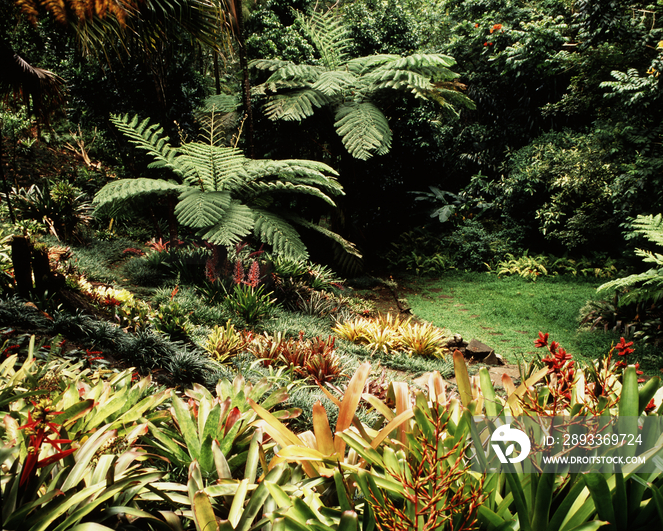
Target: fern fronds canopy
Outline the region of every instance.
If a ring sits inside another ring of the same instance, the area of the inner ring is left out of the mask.
[[[335,115],[335,129],[345,147],[354,157],[365,160],[376,154],[380,155],[388,152],[391,144],[391,134],[386,117],[375,103],[394,91],[409,92],[416,98],[437,102],[446,112],[458,113],[457,107],[474,107],[473,102],[461,92],[466,87],[454,81],[459,76],[449,69],[455,64],[454,58],[440,54],[414,54],[404,57],[397,55],[383,54],[350,59],[347,54],[349,39],[335,8],[324,13],[313,12],[309,19],[297,13],[297,19],[307,31],[320,57],[320,65],[298,65],[287,61],[262,59],[251,61],[250,67],[272,73],[263,83],[254,87],[254,94],[267,97],[263,112],[272,120],[301,121],[313,115],[318,108],[330,107]]]
[[[602,285],[597,290],[598,294],[612,291],[621,291],[626,293],[620,298],[620,305],[648,302],[657,303],[663,300],[663,254],[653,252],[641,249],[636,249],[635,254],[643,259],[643,262],[654,264],[654,267],[643,273],[635,274],[613,280]],[[663,214],[655,215],[639,215],[632,221],[631,226],[634,232],[644,235],[650,241],[663,247]]]
[[[178,148],[171,146],[161,127],[126,116],[111,116],[111,119],[132,143],[152,156],[156,160],[151,166],[168,171],[162,179],[139,178],[118,180],[105,185],[95,196],[94,203],[98,208],[149,195],[177,195],[179,201],[174,211],[179,223],[196,231],[197,236],[214,244],[231,246],[253,233],[258,239],[272,246],[275,252],[299,258],[307,256],[306,248],[295,228],[285,216],[270,209],[276,195],[286,193],[302,194],[318,198],[335,207],[333,197],[343,194],[343,189],[336,178],[338,174],[330,167],[320,162],[305,160],[255,160],[246,158],[239,149],[213,145],[214,135],[210,135],[210,143],[190,142]],[[337,241],[344,239],[325,229],[324,234]],[[313,221],[305,220],[311,226],[317,226]]]

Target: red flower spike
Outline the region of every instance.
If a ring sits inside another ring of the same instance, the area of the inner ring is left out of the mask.
[[[539,338],[534,341],[535,347],[539,348],[547,346],[549,334],[547,332],[545,335],[541,332],[539,332]]]
[[[645,413],[649,413],[654,411],[655,409],[656,411],[656,405],[654,400],[653,397],[645,408]]]

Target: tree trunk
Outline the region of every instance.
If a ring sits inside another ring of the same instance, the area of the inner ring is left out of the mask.
[[[175,208],[177,204],[177,198],[172,195],[168,195],[168,221],[169,225],[170,247],[172,248],[178,246],[179,239],[178,238],[178,226],[177,219],[175,215]]]
[[[0,130],[0,176],[2,180],[4,189],[5,196],[8,208],[10,219],[13,225],[17,224],[16,223],[13,208],[10,197],[10,193],[7,181],[4,172],[4,168],[2,160],[3,156],[3,136]]]
[[[19,296],[25,298],[29,297],[33,287],[32,279],[31,252],[30,243],[27,237],[23,236],[14,236],[11,243],[12,255],[12,262],[14,270],[14,276],[16,284],[16,290]]]
[[[242,7],[242,0],[233,0],[235,8],[237,27],[237,37],[239,52],[240,64],[243,74],[243,82],[242,86],[244,111],[247,124],[246,132],[247,144],[247,150],[249,158],[255,158],[253,118],[251,103],[251,90],[248,66],[248,60],[244,38],[244,27]]]
[[[221,95],[220,74],[218,58],[218,54],[216,50],[213,50],[213,63],[214,67],[215,85],[216,95]]]

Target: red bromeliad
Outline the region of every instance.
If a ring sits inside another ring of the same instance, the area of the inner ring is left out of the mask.
[[[43,400],[38,403],[33,403],[34,408],[32,412],[28,412],[28,422],[18,429],[25,429],[29,439],[27,456],[23,468],[19,484],[20,488],[27,485],[34,476],[37,469],[47,466],[60,460],[75,451],[75,447],[63,451],[59,445],[72,443],[71,439],[58,439],[61,425],[53,422],[53,417],[63,413],[51,411],[47,400]],[[56,453],[40,460],[39,457],[43,444],[49,444],[56,449]],[[54,434],[57,438],[49,438]]]
[[[558,343],[554,341],[548,344],[549,333],[544,334],[539,331],[539,338],[535,340],[535,347],[540,348],[547,347],[551,354],[541,360],[549,369],[548,373],[551,379],[551,390],[556,391],[556,395],[564,398],[570,401],[572,385],[575,375],[575,363],[572,358],[572,355],[568,353]]]

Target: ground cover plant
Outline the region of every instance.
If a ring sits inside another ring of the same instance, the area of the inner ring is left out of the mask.
[[[450,272],[438,278],[412,281],[413,294],[408,294],[408,302],[416,316],[460,334],[467,340],[475,338],[492,347],[510,363],[530,360],[534,354],[531,337],[542,330],[549,331],[572,352],[581,358],[588,360],[597,358],[619,340],[619,331],[589,333],[580,330],[580,310],[586,305],[588,300],[601,300],[595,290],[603,283],[601,279],[566,276],[552,277],[540,277],[536,282],[517,276],[502,278],[486,273],[459,273]],[[651,360],[646,364],[650,370],[658,370],[659,362],[656,358],[656,349],[642,345],[640,355]]]

